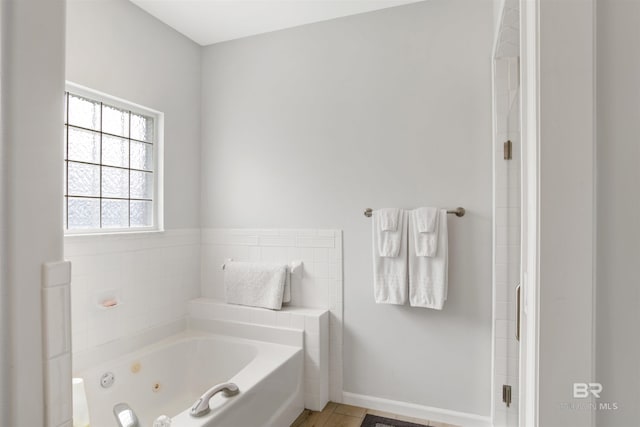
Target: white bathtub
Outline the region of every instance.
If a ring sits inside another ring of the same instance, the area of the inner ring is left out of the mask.
[[[112,410],[115,404],[125,402],[132,408],[138,417],[142,427],[150,427],[159,415],[169,415],[173,420],[172,427],[288,427],[303,409],[302,377],[303,373],[303,354],[301,348],[231,337],[201,333],[187,332],[169,338],[109,362],[76,374],[84,378],[92,427],[112,427],[117,425]],[[195,418],[189,414],[189,409],[201,394],[214,385],[230,381],[236,383],[240,390],[240,394],[228,398],[218,394],[210,400],[211,412],[203,417]],[[107,372],[112,372],[116,379],[111,387],[103,388],[100,384],[101,376]]]

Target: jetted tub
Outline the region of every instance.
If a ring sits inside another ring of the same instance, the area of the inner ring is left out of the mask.
[[[78,374],[84,379],[92,427],[113,427],[117,425],[113,412],[114,405],[123,402],[128,404],[138,416],[141,427],[151,427],[155,419],[161,415],[172,417],[172,427],[288,427],[303,410],[302,376],[303,372],[303,353],[301,348],[225,336],[202,333],[186,332],[166,339],[102,365],[88,369]],[[211,412],[199,418],[191,416],[189,411],[193,403],[212,386],[224,382],[234,382],[239,388],[241,393],[232,397],[226,397],[219,393],[210,400]],[[105,389],[100,382],[109,382],[109,374],[113,374],[113,384]]]

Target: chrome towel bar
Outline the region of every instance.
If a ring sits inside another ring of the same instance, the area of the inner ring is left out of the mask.
[[[447,210],[447,213],[456,215],[458,217],[462,217],[464,216],[466,212],[465,208],[461,207],[456,207],[458,208]],[[366,208],[363,214],[367,217],[371,217],[373,212],[373,208]]]

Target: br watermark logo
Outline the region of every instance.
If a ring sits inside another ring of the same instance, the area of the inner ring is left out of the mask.
[[[600,398],[600,394],[603,390],[603,386],[599,383],[573,383],[573,397],[577,399],[580,398],[588,398],[591,394],[596,398]]]
[[[603,385],[600,383],[573,383],[573,399],[590,399],[586,402],[561,402],[560,405],[561,409],[576,410],[607,411],[614,411],[620,407],[617,402],[592,402],[591,399],[600,399],[600,396],[603,390]]]

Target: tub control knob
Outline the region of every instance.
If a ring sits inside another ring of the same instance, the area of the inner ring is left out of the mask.
[[[114,384],[115,380],[115,375],[111,372],[106,372],[101,376],[100,380],[100,384],[102,388],[109,388]]]

